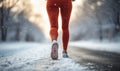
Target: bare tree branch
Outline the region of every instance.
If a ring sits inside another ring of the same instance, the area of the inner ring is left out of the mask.
[[[15,4],[11,4],[13,5],[8,8],[11,9],[16,6],[16,4],[21,0],[17,0],[13,3]]]

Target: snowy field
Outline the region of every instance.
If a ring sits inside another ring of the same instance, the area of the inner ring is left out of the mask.
[[[61,52],[63,51],[59,48],[59,59],[54,61],[50,57],[50,44],[36,43],[29,43],[21,42],[19,43],[0,43],[0,71],[87,71],[87,68],[85,67],[80,66],[79,64],[75,63],[75,60],[71,58],[62,58]]]
[[[96,41],[78,41],[74,42],[70,42],[70,44],[68,45],[76,47],[89,49],[92,50],[104,51],[111,52],[120,53],[120,42],[114,42],[102,41],[104,42]]]
[[[62,58],[62,50],[63,49],[59,48],[59,59],[57,60],[52,60],[50,57],[51,46],[50,43],[36,43],[28,42],[30,43],[24,42],[8,42],[4,43],[0,43],[0,71],[91,71],[86,68],[88,67],[84,67],[79,64],[76,63],[75,59],[70,57],[71,58]],[[84,41],[79,41],[75,42],[70,42],[69,45],[70,46],[82,48],[92,49],[93,50],[106,51],[120,53],[119,50],[120,52],[120,43],[117,42],[117,43],[104,42],[100,43],[101,42],[86,41],[88,42]]]

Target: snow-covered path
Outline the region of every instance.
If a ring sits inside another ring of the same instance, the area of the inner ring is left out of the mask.
[[[75,64],[75,60],[71,58],[67,58],[65,59],[61,57],[61,53],[62,51],[60,47],[59,50],[59,60],[53,61],[55,60],[51,60],[50,55],[50,44],[36,43],[28,43],[22,42],[24,43],[20,42],[22,43],[0,43],[0,71],[84,71],[84,70],[86,71],[86,67],[83,67],[76,63]]]
[[[30,43],[24,42],[12,42],[0,43],[0,71],[97,71],[94,69],[90,70],[89,67],[89,66],[92,67],[93,68],[97,66],[100,68],[97,68],[98,70],[99,71],[99,69],[118,69],[115,71],[119,71],[119,66],[120,64],[116,62],[118,61],[118,62],[120,61],[116,59],[120,59],[119,55],[120,47],[119,49],[120,45],[119,41],[118,43],[95,42],[77,41],[79,42],[70,42],[69,46],[70,46],[69,50],[72,55],[73,53],[73,56],[69,58],[62,58],[62,50],[60,45],[59,52],[59,59],[57,60],[52,60],[50,57],[51,45],[48,43],[38,43],[28,42]],[[85,65],[83,65],[81,64],[84,63],[82,61],[87,59],[91,62],[86,62],[85,61]],[[106,68],[102,68],[100,67],[103,66],[109,66]],[[78,57],[78,59],[72,58],[74,56]],[[88,49],[87,51],[85,50],[83,50],[83,48]],[[112,67],[110,66],[115,66],[115,67],[110,68]],[[90,50],[95,50],[93,51],[88,51]],[[94,61],[95,61],[95,63],[91,63]],[[83,63],[77,63],[77,62],[81,62]],[[103,65],[101,65],[99,64],[103,63]],[[104,63],[107,63],[107,65],[106,64],[104,65]],[[84,66],[86,65],[88,65],[88,67],[86,66]],[[114,63],[113,64],[113,65],[110,64]],[[117,67],[116,64],[117,64],[118,64]],[[108,52],[110,53],[105,53]],[[119,54],[114,54],[117,53]],[[101,52],[98,52],[99,51]],[[115,53],[112,53],[113,52]],[[114,58],[111,58],[112,57]],[[114,64],[115,62],[115,65]]]
[[[78,41],[74,42],[70,42],[69,46],[77,47],[82,48],[93,50],[102,51],[111,52],[120,53],[120,42],[108,42],[104,41],[106,42],[94,41]]]

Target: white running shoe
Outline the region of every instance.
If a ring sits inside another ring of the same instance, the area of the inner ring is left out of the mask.
[[[51,53],[51,57],[53,60],[57,60],[58,58],[58,42],[55,40],[53,40],[52,45]]]

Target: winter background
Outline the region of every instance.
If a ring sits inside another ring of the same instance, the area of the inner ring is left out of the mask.
[[[49,22],[46,10],[46,1],[44,0],[0,0],[0,71],[52,71],[86,71],[87,69],[86,67],[82,67],[78,64],[71,58],[67,59],[63,59],[61,56],[62,48],[61,37],[62,32],[61,27],[61,19],[59,14],[59,36],[58,40],[61,48],[59,49],[61,52],[59,52],[59,56],[60,56],[58,61],[52,61],[49,56],[50,52],[50,43],[51,43],[49,35]],[[70,31],[70,41],[69,46],[72,46],[81,47],[94,50],[107,51],[111,52],[120,53],[120,4],[120,0],[76,0],[76,1],[71,3],[73,3],[73,8],[69,27]]]

